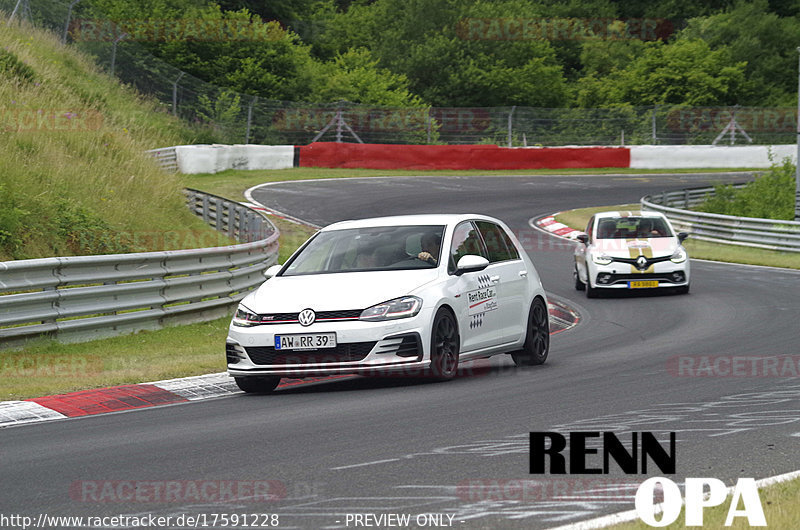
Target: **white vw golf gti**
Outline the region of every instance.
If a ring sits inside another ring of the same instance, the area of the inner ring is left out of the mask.
[[[442,381],[454,378],[459,362],[509,352],[518,366],[545,363],[549,349],[549,318],[546,295],[533,264],[505,223],[483,215],[413,215],[340,222],[324,228],[307,241],[286,263],[266,270],[267,281],[241,301],[230,326],[226,344],[227,370],[244,392],[270,393],[283,377],[300,377],[338,374],[417,375],[428,374]]]

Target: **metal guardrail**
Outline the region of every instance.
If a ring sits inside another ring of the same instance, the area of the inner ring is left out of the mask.
[[[145,152],[155,158],[160,167],[165,171],[176,172],[178,171],[177,153],[175,147],[165,147],[167,148],[152,149]]]
[[[156,329],[166,325],[210,320],[226,315],[246,294],[264,281],[263,270],[277,262],[279,232],[269,220],[254,210],[232,201],[188,188],[186,192],[188,208],[219,230],[243,243],[229,246],[170,251],[90,256],[60,257],[0,262],[0,347],[20,345],[29,339],[44,335],[65,342],[88,340],[146,329]]]
[[[800,222],[796,221],[740,217],[686,210],[700,203],[706,196],[715,192],[714,188],[696,188],[645,196],[641,200],[642,209],[663,212],[678,230],[691,233],[695,239],[727,244],[793,252],[800,252]],[[733,187],[741,188],[746,184],[738,184]]]

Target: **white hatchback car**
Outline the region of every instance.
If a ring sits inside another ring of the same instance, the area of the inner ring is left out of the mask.
[[[440,381],[454,378],[459,362],[509,352],[517,365],[543,364],[549,353],[549,317],[546,295],[535,267],[508,227],[497,219],[480,215],[411,215],[340,222],[321,229],[284,263],[266,270],[267,281],[241,301],[229,329],[226,345],[228,371],[242,391],[262,393],[273,391],[281,377],[301,377],[337,374],[408,375],[431,375]]]
[[[585,232],[578,235],[577,239],[582,243],[577,246],[574,253],[575,263],[574,273],[575,289],[586,291],[588,297],[596,297],[601,289],[638,289],[669,288],[680,293],[688,293],[690,285],[690,267],[687,252],[681,244],[689,234],[683,232],[676,234],[667,218],[659,212],[639,211],[622,212],[611,211],[594,214],[589,221]]]

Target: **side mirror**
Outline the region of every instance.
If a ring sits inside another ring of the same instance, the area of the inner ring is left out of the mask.
[[[579,233],[576,237],[577,240],[581,242],[585,245],[588,245],[589,238],[587,234],[583,233]]]
[[[263,272],[264,277],[268,280],[269,279],[277,275],[283,267],[283,266],[278,264],[270,267]]]
[[[689,237],[689,233],[685,232],[681,232],[677,234],[677,237],[679,241],[681,243]]]
[[[465,255],[458,260],[455,273],[458,276],[470,272],[475,272],[483,270],[489,265],[489,261],[483,257],[475,255]]]

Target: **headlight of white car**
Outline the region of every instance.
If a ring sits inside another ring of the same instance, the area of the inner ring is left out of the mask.
[[[254,313],[242,305],[239,305],[233,318],[232,322],[234,326],[247,327],[251,327],[259,324],[259,317]]]
[[[679,246],[675,251],[670,258],[671,262],[678,263],[684,262],[687,258],[687,254],[684,248]]]
[[[612,262],[612,258],[611,257],[604,254],[593,254],[592,259],[594,263],[601,265],[607,265],[611,263]]]
[[[422,300],[414,296],[407,296],[388,301],[371,307],[364,310],[360,316],[360,320],[375,321],[381,321],[405,318],[416,316],[420,311],[422,304]]]

